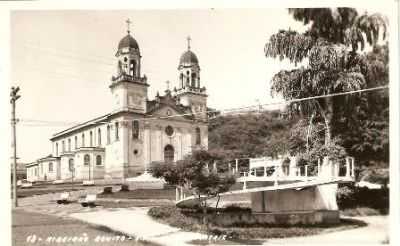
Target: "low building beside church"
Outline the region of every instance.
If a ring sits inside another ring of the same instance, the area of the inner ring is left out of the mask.
[[[120,40],[116,54],[117,71],[109,86],[114,102],[114,108],[112,112],[54,134],[51,139],[53,148],[52,154],[27,165],[27,179],[31,181],[113,179],[123,179],[140,175],[154,162],[173,162],[182,159],[194,149],[199,148],[208,149],[207,105],[206,87],[201,87],[199,60],[190,48],[190,39],[188,39],[188,48],[180,57],[178,69],[178,87],[172,90],[168,88],[163,95],[157,94],[153,100],[149,100],[147,92],[150,85],[148,78],[141,73],[141,55],[138,43],[132,36],[129,29],[127,35]]]

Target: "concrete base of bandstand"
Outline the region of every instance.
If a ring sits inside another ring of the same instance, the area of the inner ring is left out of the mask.
[[[336,198],[337,184],[329,184],[327,185],[312,186],[301,189],[292,189],[265,191],[255,192],[251,194],[251,205],[253,215],[262,220],[269,221],[274,224],[329,224],[339,223],[339,213]]]

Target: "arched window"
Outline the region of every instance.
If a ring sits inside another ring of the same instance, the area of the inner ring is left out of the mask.
[[[49,172],[53,172],[53,164],[51,161],[48,166]]]
[[[139,122],[136,120],[135,119],[132,123],[132,138],[134,139],[138,139],[139,137]]]
[[[188,70],[186,73],[186,85],[189,86],[190,84],[190,74]]]
[[[134,76],[135,76],[136,66],[136,61],[132,59],[130,62],[130,71],[129,75]]]
[[[75,143],[75,149],[79,148],[78,147],[78,138],[76,135],[74,139]]]
[[[102,165],[102,157],[99,155],[97,155],[96,158],[96,165]]]
[[[110,144],[111,140],[110,125],[108,125],[107,128],[107,144]]]
[[[90,165],[90,158],[89,154],[85,154],[84,157],[84,164],[85,166]]]
[[[98,146],[101,146],[101,130],[102,129],[98,128]]]
[[[71,152],[71,140],[69,137],[68,142],[68,151]]]
[[[62,153],[66,152],[65,151],[65,142],[63,139],[62,144]]]
[[[80,146],[85,147],[85,136],[83,132],[82,135],[82,145]]]
[[[200,145],[201,143],[201,132],[199,127],[197,127],[196,130],[196,145]]]
[[[180,78],[181,87],[184,88],[184,77],[182,72],[180,75],[180,77],[179,80]]]
[[[164,161],[167,163],[172,163],[174,160],[174,149],[172,145],[166,145],[164,149]]]
[[[192,73],[191,76],[191,85],[192,87],[196,87],[196,73]]]
[[[68,162],[68,167],[70,172],[73,172],[74,170],[74,159],[72,158],[70,158]]]
[[[115,140],[118,141],[119,139],[119,122],[116,122],[115,125]]]
[[[92,147],[93,145],[93,134],[91,130],[89,134],[90,136],[90,143],[89,147]]]
[[[55,148],[55,155],[58,156],[58,143],[56,143]]]

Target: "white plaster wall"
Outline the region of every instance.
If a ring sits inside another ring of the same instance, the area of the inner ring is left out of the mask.
[[[37,181],[38,179],[38,175],[35,174],[35,170],[38,170],[38,166],[36,165],[34,166],[27,167],[27,181],[32,182]]]
[[[137,112],[142,113],[146,112],[147,86],[142,85],[134,83],[120,83],[111,89],[113,95],[114,101],[114,109],[115,111],[127,109],[135,110]]]
[[[105,158],[104,152],[99,151],[87,150],[83,150],[78,152],[75,157],[75,164],[74,162],[75,170],[75,175],[74,179],[79,180],[88,180],[89,178],[93,180],[94,179],[103,179],[104,177],[105,171],[105,167],[104,162]],[[90,161],[89,165],[84,165],[84,157],[87,153],[90,157]],[[103,164],[99,166],[97,165],[96,164],[96,156],[99,155],[102,157],[102,162]],[[90,171],[90,175],[89,177],[89,173]]]
[[[57,169],[59,160],[42,160],[38,162],[38,166],[39,170],[38,180],[43,181],[52,181],[57,179]],[[49,171],[49,163],[53,163],[53,171]]]
[[[124,174],[124,166],[127,162],[127,148],[124,143],[126,142],[126,128],[123,123],[123,118],[119,117],[111,121],[110,125],[111,127],[111,136],[110,141],[111,139],[111,143],[105,146],[105,176],[113,178],[122,178]],[[115,122],[119,121],[119,140],[116,140],[115,135]]]
[[[149,126],[143,129],[143,165],[147,165],[153,162],[160,162],[164,161],[164,148],[169,144],[173,146],[175,151],[174,156],[175,161],[183,159],[187,155],[191,153],[192,149],[196,144],[196,133],[195,128],[198,126],[201,130],[201,143],[202,147],[207,148],[208,146],[208,141],[207,126],[204,124],[194,124],[191,122],[180,121],[164,120],[158,120],[156,121],[152,121]],[[168,136],[165,132],[165,128],[169,125],[174,128],[174,135]]]
[[[74,161],[74,166],[75,164],[75,159],[74,155],[65,155],[61,157],[61,179],[64,180],[72,180],[73,173],[69,170],[69,159],[73,159]],[[75,180],[75,177],[74,178]]]

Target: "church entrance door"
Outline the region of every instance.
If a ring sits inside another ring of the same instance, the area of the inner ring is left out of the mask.
[[[164,160],[166,163],[170,163],[174,162],[174,149],[172,145],[166,145],[164,149]]]

